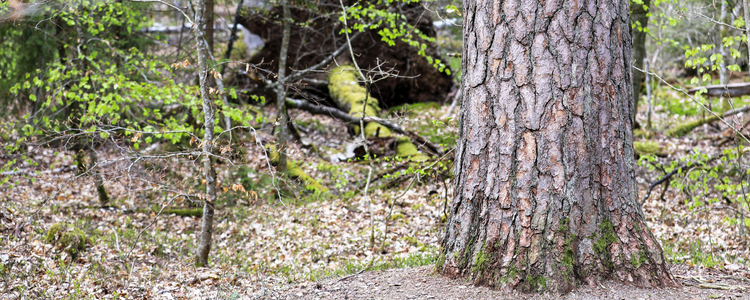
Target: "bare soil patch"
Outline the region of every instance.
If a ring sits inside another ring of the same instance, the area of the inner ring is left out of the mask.
[[[279,295],[279,299],[750,299],[750,275],[745,268],[743,278],[737,274],[729,275],[725,272],[689,269],[679,266],[673,267],[672,272],[681,278],[677,280],[683,284],[682,288],[648,289],[635,287],[612,281],[607,281],[596,287],[582,286],[569,294],[561,295],[552,293],[538,294],[524,294],[512,291],[502,291],[479,286],[473,286],[471,282],[459,279],[452,279],[433,273],[433,265],[419,267],[367,272],[316,283],[302,283]],[[699,283],[694,278],[700,278],[717,286],[724,285],[731,290],[724,290],[699,287]]]

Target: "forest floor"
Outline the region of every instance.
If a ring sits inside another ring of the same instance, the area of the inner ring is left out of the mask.
[[[336,278],[319,282],[300,284],[277,294],[268,293],[269,298],[288,299],[593,299],[668,299],[750,299],[750,279],[733,272],[728,275],[722,271],[692,270],[678,266],[672,266],[672,274],[678,276],[678,281],[684,286],[677,288],[639,288],[612,281],[608,281],[594,287],[581,286],[569,293],[562,295],[554,293],[526,294],[510,291],[502,291],[480,286],[475,286],[470,282],[460,279],[451,279],[434,273],[433,265],[418,267],[365,272],[348,277]],[[711,283],[716,288],[721,287],[726,289],[713,289],[708,287]],[[746,271],[741,273],[748,275]]]
[[[431,272],[445,223],[445,205],[452,192],[450,179],[439,175],[422,177],[412,185],[414,171],[395,177],[382,175],[383,170],[409,171],[435,165],[403,162],[379,162],[368,194],[370,205],[363,194],[368,164],[328,161],[332,151],[344,148],[352,139],[344,126],[334,120],[294,112],[294,117],[304,137],[322,150],[316,153],[295,143],[290,155],[307,173],[331,190],[326,193],[312,193],[290,179],[283,200],[276,199],[268,164],[258,143],[268,141],[270,136],[262,131],[239,142],[236,153],[242,164],[218,166],[222,190],[214,225],[214,239],[209,267],[198,268],[193,265],[194,239],[200,227],[200,217],[167,214],[164,208],[192,208],[195,202],[179,195],[201,190],[200,162],[185,158],[171,157],[135,166],[116,149],[101,149],[100,159],[107,164],[106,185],[111,197],[111,207],[100,208],[91,177],[76,177],[73,154],[45,148],[29,148],[30,160],[18,168],[31,171],[54,171],[12,176],[10,182],[1,186],[0,201],[0,299],[190,299],[205,298],[236,299],[387,299],[514,299],[525,298],[558,299],[554,294],[531,295],[507,293],[436,275]],[[736,222],[736,203],[706,200],[698,205],[685,189],[670,188],[662,195],[660,185],[642,205],[650,228],[661,242],[681,289],[639,289],[608,281],[597,287],[582,287],[563,297],[567,299],[737,299],[750,296],[750,236],[742,221]],[[696,149],[709,154],[721,152],[722,128],[703,127],[688,138],[669,138],[658,135],[650,140],[659,144],[662,156],[652,164],[665,165],[696,153]],[[432,122],[444,114],[448,107],[423,106],[417,117],[400,119],[401,125],[449,143],[456,130],[452,122]],[[84,252],[69,252],[45,240],[51,227],[59,223],[73,224],[88,236]],[[636,167],[640,194],[643,199],[650,184],[665,174],[642,166]],[[680,181],[690,183],[684,174]]]

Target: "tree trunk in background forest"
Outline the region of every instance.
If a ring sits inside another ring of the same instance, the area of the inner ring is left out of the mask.
[[[728,30],[727,26],[721,26],[719,39],[718,40],[719,48],[719,52],[722,57],[722,61],[720,64],[719,72],[720,78],[720,84],[724,85],[728,84],[728,70],[724,61],[726,58],[727,60],[729,56],[723,42],[724,38],[730,36]],[[721,9],[719,21],[728,24],[734,23],[730,20],[727,20],[728,15],[727,10],[727,0],[721,0]],[[729,96],[721,95],[721,101],[722,111],[727,111],[732,109]]]
[[[209,49],[204,34],[206,3],[202,0],[198,0],[195,5],[196,10],[194,21],[197,25],[195,29],[198,63],[198,71],[201,97],[204,116],[204,138],[202,142],[204,166],[204,176],[206,187],[202,220],[201,229],[198,239],[198,243],[196,257],[196,265],[201,266],[206,266],[208,262],[208,256],[211,249],[212,237],[213,230],[212,226],[214,214],[214,206],[217,194],[217,187],[216,174],[211,155],[213,148],[213,134],[215,122],[213,104],[208,89],[208,70],[207,61],[210,57],[208,53]]]
[[[649,9],[651,0],[643,0],[643,4],[631,3],[631,15],[632,23],[636,25],[633,31],[633,60],[635,67],[643,71],[644,61],[646,57],[646,42],[647,32],[645,31],[648,25],[649,19],[649,10],[643,8],[645,7]],[[635,124],[638,105],[642,88],[642,84],[644,76],[643,72],[637,70],[633,70],[633,89],[634,109],[632,115],[633,124]]]
[[[205,19],[206,17],[205,38],[207,43],[208,51],[213,53],[214,47],[214,19],[215,21],[214,12],[214,0],[205,0]]]
[[[745,23],[745,30],[747,47],[748,57],[748,62],[750,65],[750,20],[750,9],[750,5],[747,0],[743,0],[742,5],[743,12]],[[749,73],[750,71],[750,67],[748,71]]]
[[[278,134],[278,157],[277,170],[280,172],[287,172],[287,162],[286,145],[288,138],[288,133],[289,119],[286,107],[286,94],[287,90],[286,83],[286,73],[290,34],[290,26],[291,18],[288,0],[282,0],[283,17],[282,42],[279,56],[278,75],[276,91],[277,101],[277,125],[279,129]]]
[[[94,179],[94,183],[101,207],[104,207],[108,205],[110,199],[103,183],[103,179],[98,169],[99,160],[94,148],[96,143],[91,138],[84,136],[75,138],[76,143],[72,150],[75,151],[79,174],[93,175]],[[77,101],[73,101],[70,107],[70,116],[72,128],[79,130],[88,126],[88,124],[81,124],[81,120],[86,113],[87,107],[83,102]],[[78,15],[75,15],[75,22],[76,36],[78,43],[85,46],[86,33],[81,27],[82,23],[79,19]],[[78,67],[86,73],[90,71],[89,60],[80,58]],[[88,57],[87,48],[79,46],[79,53],[84,57]],[[90,161],[87,168],[85,162],[85,154],[87,150],[89,154]],[[85,10],[82,1],[80,6]],[[93,92],[89,89],[85,89],[89,93]]]
[[[637,193],[631,117],[634,109],[632,94],[631,28],[628,1],[532,1],[473,1],[465,1],[462,100],[459,136],[456,152],[455,193],[441,253],[436,264],[439,271],[451,277],[471,277],[474,283],[524,291],[569,291],[577,284],[593,285],[605,279],[613,279],[645,287],[672,286],[676,284],[667,267],[660,245],[645,224]]]

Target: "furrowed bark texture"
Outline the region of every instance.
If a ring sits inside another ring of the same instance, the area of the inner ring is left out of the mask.
[[[195,21],[198,25],[195,30],[198,62],[198,70],[203,111],[204,115],[204,138],[202,144],[204,155],[204,176],[206,187],[206,198],[204,202],[201,230],[198,239],[196,262],[197,266],[205,266],[208,262],[208,256],[211,249],[213,228],[212,227],[214,212],[214,205],[217,193],[216,180],[216,174],[211,156],[213,145],[213,133],[215,125],[213,104],[208,89],[208,72],[207,61],[209,58],[207,44],[204,39],[205,11],[205,1],[199,0],[195,6],[196,10]]]
[[[455,194],[437,268],[444,274],[474,278],[474,283],[525,291],[551,290],[565,293],[581,282],[591,285],[608,278],[648,287],[674,285],[659,244],[644,223],[644,216],[637,201],[632,134],[631,28],[628,16],[628,1],[558,0],[554,1],[512,0],[479,1],[465,1],[463,74],[459,140],[456,156]]]

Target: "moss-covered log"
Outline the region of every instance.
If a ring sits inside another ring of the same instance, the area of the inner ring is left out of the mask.
[[[301,180],[305,184],[305,188],[314,191],[323,193],[328,192],[327,188],[323,186],[300,168],[297,163],[292,160],[287,160],[286,164],[286,169],[285,174],[291,178],[295,178]],[[275,165],[279,163],[279,154],[277,150],[274,146],[269,144],[270,145],[266,145],[266,149],[270,162]]]
[[[359,85],[357,76],[354,67],[350,65],[342,65],[332,70],[329,76],[329,93],[339,107],[353,117],[358,118],[369,116],[379,117],[381,110],[378,99],[368,94],[367,90],[363,87]],[[427,160],[429,157],[419,152],[409,137],[402,137],[398,139],[397,156],[404,157],[408,157],[414,160]],[[392,136],[391,130],[378,122],[371,121],[365,123],[364,129],[365,137],[388,137]],[[359,133],[359,126],[353,126],[355,132]]]
[[[161,211],[162,216],[163,215],[175,215],[185,217],[201,217],[203,213],[203,209],[199,207],[197,208],[183,208],[165,209]],[[150,210],[144,210],[144,212],[153,212]]]
[[[353,126],[360,126],[360,118],[352,116],[336,108],[314,104],[302,99],[291,99],[287,98],[287,106],[290,108],[300,109],[311,113],[315,115],[324,115],[341,120]],[[427,151],[438,156],[442,156],[444,152],[441,146],[437,145],[426,138],[419,135],[411,131],[407,131],[395,124],[386,120],[373,116],[366,116],[363,121],[366,122],[376,122],[387,128],[393,133],[397,133],[410,138],[412,143],[425,147],[422,149]],[[383,135],[376,131],[377,135],[382,137]]]
[[[705,124],[708,124],[719,120],[719,117],[715,116],[710,117],[701,119],[681,124],[667,131],[667,135],[673,137],[680,137],[686,135],[696,128]],[[721,118],[725,118],[739,113],[746,112],[750,110],[750,106],[746,107],[739,108],[725,112],[721,114]]]

